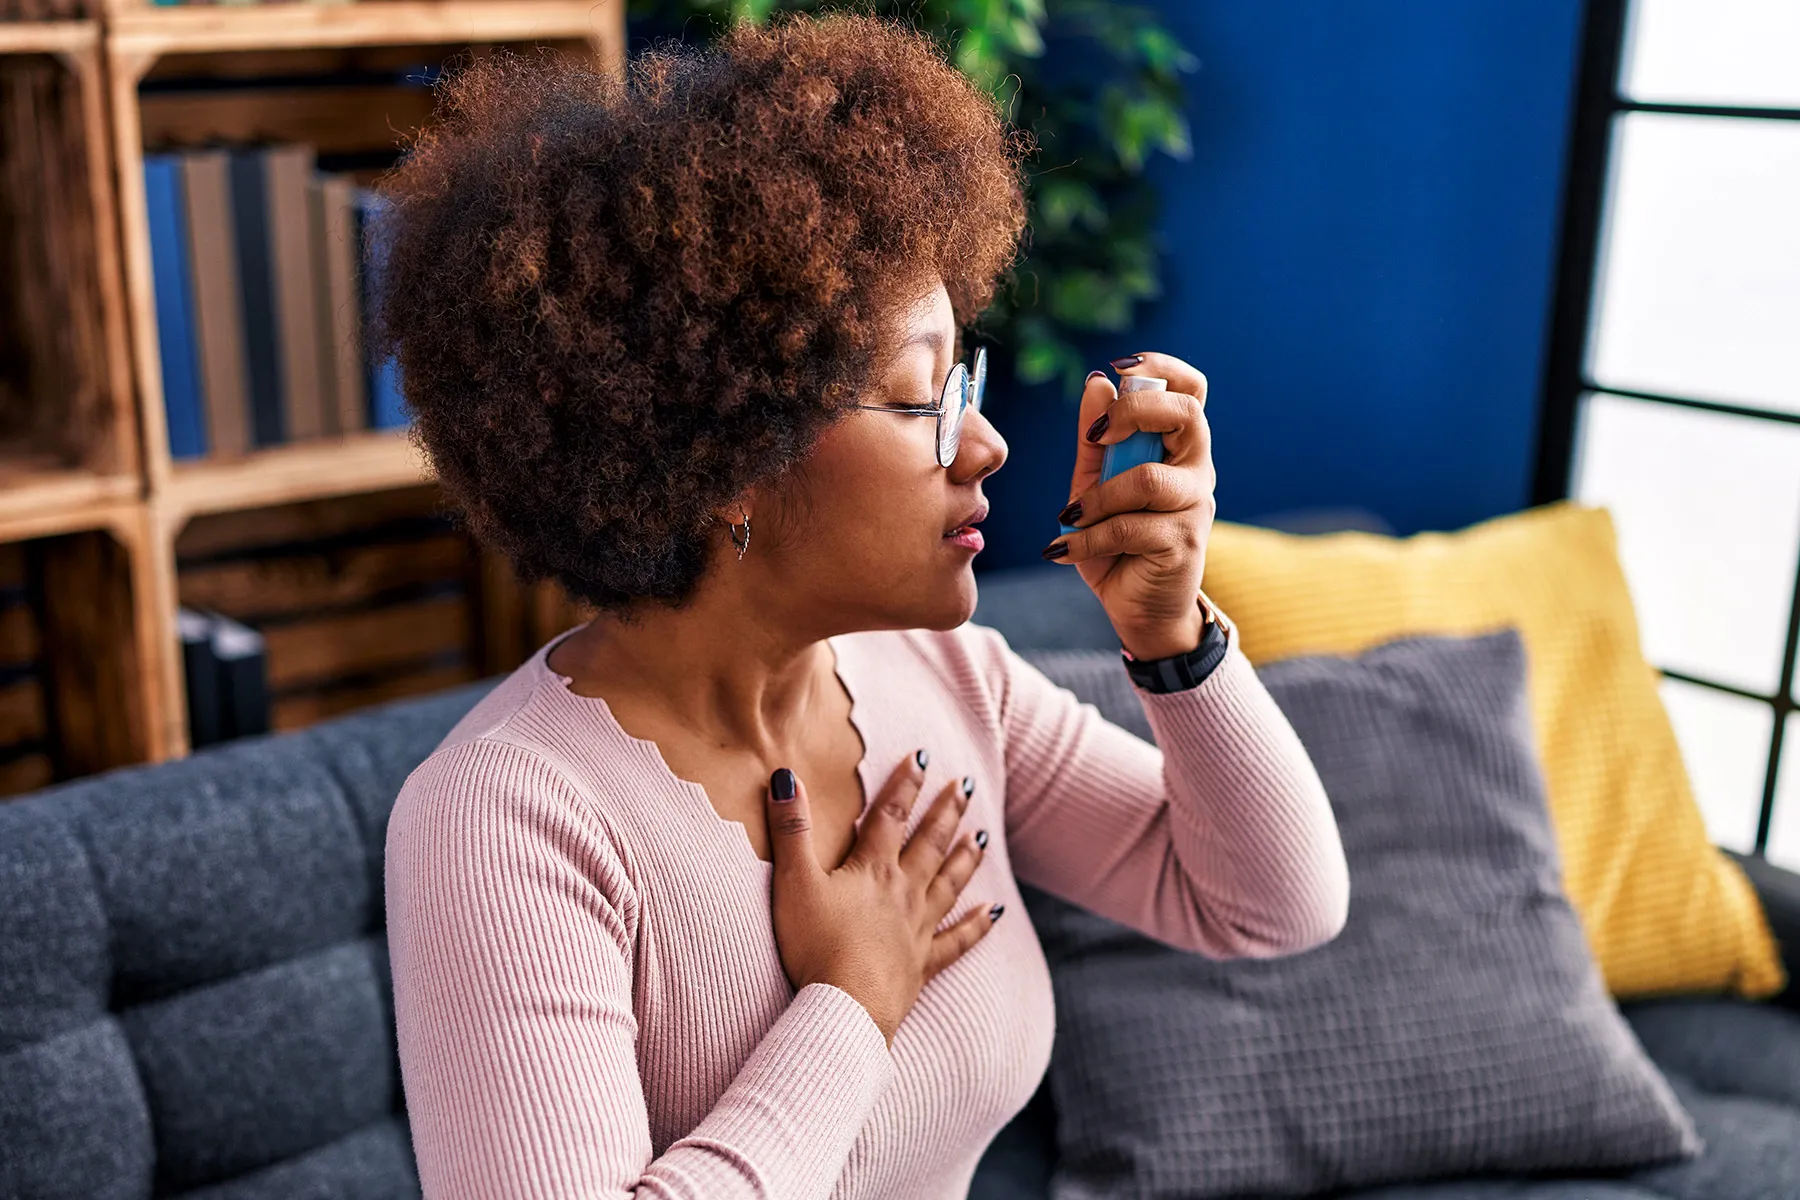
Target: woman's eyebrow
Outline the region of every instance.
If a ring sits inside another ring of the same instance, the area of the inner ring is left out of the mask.
[[[901,344],[903,348],[919,344],[929,346],[934,352],[941,351],[944,345],[944,337],[941,331],[934,329],[916,333]]]

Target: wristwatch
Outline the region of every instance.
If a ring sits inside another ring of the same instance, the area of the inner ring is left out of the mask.
[[[1165,694],[1189,689],[1199,685],[1224,659],[1230,643],[1231,626],[1215,609],[1202,591],[1196,599],[1203,616],[1203,632],[1199,643],[1193,651],[1157,659],[1139,660],[1121,645],[1121,654],[1127,671],[1134,684],[1151,693]]]

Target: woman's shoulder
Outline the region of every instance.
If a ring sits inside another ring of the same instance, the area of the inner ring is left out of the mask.
[[[504,771],[509,763],[529,761],[538,774],[561,776],[566,787],[578,793],[591,793],[595,779],[627,784],[632,773],[649,774],[654,763],[641,752],[641,747],[614,722],[604,701],[572,692],[565,678],[548,668],[547,655],[578,626],[546,642],[481,698],[446,733],[414,773],[452,761],[464,768],[474,767]]]
[[[383,845],[385,903],[390,935],[407,944],[434,934],[460,943],[524,921],[541,931],[593,921],[627,954],[637,930],[640,891],[615,824],[591,804],[584,788],[552,757],[507,735],[504,725],[444,743],[408,774],[390,814]]]
[[[601,775],[617,785],[646,766],[623,744],[614,745],[605,725],[581,710],[573,695],[559,703],[552,677],[541,668],[542,649],[500,681],[452,726],[431,752],[410,771],[399,792],[389,822],[389,844],[403,837],[427,837],[500,846],[533,840],[560,839],[567,849],[586,857],[620,858],[616,821],[607,814],[595,782]],[[630,786],[605,788],[606,794],[631,794]]]
[[[389,826],[418,823],[479,825],[548,832],[546,820],[560,825],[602,828],[609,824],[595,803],[582,771],[545,744],[520,735],[517,729],[503,725],[446,739],[411,770],[399,789]]]
[[[511,904],[518,896],[570,886],[592,899],[591,907],[615,913],[623,930],[631,927],[638,904],[632,858],[617,821],[596,804],[593,790],[555,754],[518,736],[515,727],[504,723],[444,742],[410,772],[396,798],[383,840],[389,901],[396,896],[457,896],[470,901],[471,888],[487,897],[479,903]]]

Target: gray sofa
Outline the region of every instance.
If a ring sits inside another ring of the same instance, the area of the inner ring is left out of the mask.
[[[194,1197],[227,1200],[418,1196],[394,1045],[381,896],[383,834],[390,805],[404,777],[494,680],[427,698],[387,705],[294,733],[232,742],[170,764],[122,769],[0,804],[0,1199]],[[1701,1161],[1637,1176],[1563,1180],[1468,1180],[1357,1193],[1368,1200],[1459,1198],[1789,1200],[1800,1195],[1800,1179],[1787,1174],[1800,1142],[1800,1001],[1793,990],[1777,1005],[1702,998],[1624,1005],[1631,1023],[1694,1115],[1711,1148]],[[979,621],[999,627],[1018,648],[1116,648],[1104,617],[1073,571],[1053,567],[984,577]],[[972,1194],[980,1200],[1044,1197],[1054,1155],[1054,1114],[1043,1089],[985,1156]],[[1792,960],[1800,949],[1800,877],[1749,863]]]
[[[1738,1200],[1800,1200],[1800,986],[1799,981],[1772,1001],[1755,1003],[1717,996],[1627,1002],[1619,1008],[1692,1117],[1709,1148],[1699,1159],[1631,1172],[1551,1178],[1493,1176],[1335,1192],[1329,1200]],[[1118,650],[1103,610],[1075,572],[1063,566],[1027,569],[984,578],[976,620],[999,629],[1025,656],[1044,649]],[[998,1136],[979,1166],[971,1200],[1045,1200],[1056,1155],[1056,1115],[1047,1080],[1022,1113]],[[1733,855],[1755,883],[1782,947],[1790,975],[1800,980],[1800,876],[1755,858]],[[1316,529],[1273,520],[1298,532],[1325,531],[1354,524],[1342,514],[1330,514]]]

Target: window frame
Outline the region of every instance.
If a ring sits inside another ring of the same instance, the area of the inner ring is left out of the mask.
[[[1630,33],[1630,0],[1588,0],[1565,171],[1561,237],[1535,438],[1536,454],[1530,497],[1532,506],[1568,499],[1572,485],[1583,395],[1598,392],[1651,404],[1664,404],[1765,421],[1800,425],[1800,414],[1606,386],[1588,376],[1588,355],[1592,336],[1616,126],[1625,113],[1656,113],[1731,118],[1800,120],[1800,109],[1644,102],[1625,97],[1620,79]],[[1800,709],[1794,698],[1797,651],[1800,647],[1800,574],[1798,570],[1790,593],[1787,630],[1778,683],[1773,696],[1657,666],[1663,677],[1767,704],[1774,713],[1761,802],[1751,856],[1765,858],[1772,825],[1788,717]]]

